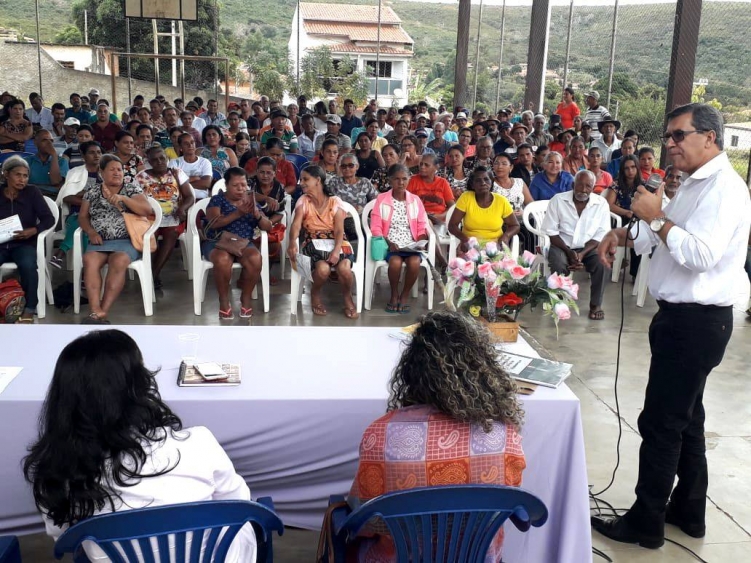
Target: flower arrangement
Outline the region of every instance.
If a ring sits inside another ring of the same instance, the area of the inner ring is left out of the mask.
[[[500,313],[515,321],[523,308],[529,304],[532,309],[541,303],[544,313],[552,316],[557,328],[559,321],[569,319],[572,311],[580,313],[576,303],[579,288],[570,277],[554,273],[545,279],[536,263],[536,256],[527,250],[517,258],[513,257],[508,246],[499,247],[496,242],[488,242],[482,250],[476,238],[472,237],[469,241],[469,250],[463,258],[454,258],[449,265],[445,295],[445,300],[451,310],[466,306],[475,318],[481,314],[494,323]],[[459,297],[454,301],[457,288]]]

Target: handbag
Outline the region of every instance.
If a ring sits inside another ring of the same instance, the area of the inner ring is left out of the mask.
[[[268,243],[280,243],[283,241],[286,228],[283,224],[277,222],[268,233]]]
[[[122,213],[126,228],[132,244],[137,251],[144,252],[143,243],[143,239],[144,235],[153,224],[148,218],[128,212]],[[150,252],[155,252],[157,247],[156,239],[153,233],[150,238]]]
[[[234,256],[240,258],[243,252],[251,242],[249,240],[234,234],[227,231],[222,231],[216,243],[215,248],[221,250],[225,251]]]
[[[348,502],[332,499],[324,515],[323,522],[320,534],[315,563],[334,563],[338,561],[349,561],[356,560],[356,558],[347,557],[344,537],[337,538],[334,519],[345,518],[351,511],[347,503]]]
[[[371,256],[374,261],[383,261],[388,253],[388,244],[384,236],[377,236],[371,238]]]
[[[14,324],[23,313],[26,303],[25,294],[18,280],[14,279],[10,279],[0,284],[0,321],[9,324]]]

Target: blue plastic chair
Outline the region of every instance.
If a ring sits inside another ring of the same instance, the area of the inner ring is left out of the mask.
[[[7,152],[3,153],[0,153],[0,165],[6,160],[12,156],[19,156],[24,159],[29,156],[34,156],[32,155],[36,153],[18,152]]]
[[[548,518],[547,508],[538,497],[520,488],[490,485],[455,485],[418,488],[390,493],[369,501],[347,516],[334,513],[335,553],[341,555],[344,551],[342,544],[352,540],[369,520],[379,517],[387,527],[394,542],[398,562],[482,563],[493,539],[505,521],[510,518],[520,531],[526,531],[532,526],[541,527]]]
[[[16,536],[2,536],[0,539],[0,563],[22,563],[19,543]]]
[[[140,561],[131,541],[136,540],[141,550],[144,563],[154,563],[155,555],[150,539],[155,538],[159,553],[169,553],[170,536],[174,537],[175,562],[184,563],[222,563],[233,540],[244,523],[250,522],[254,528],[258,549],[257,562],[273,562],[272,538],[274,530],[281,536],[284,530],[282,520],[275,514],[271,497],[263,497],[256,502],[246,501],[213,501],[181,504],[123,511],[96,516],[80,522],[66,530],[55,543],[54,552],[56,559],[61,559],[65,553],[73,553],[75,563],[91,563],[81,545],[86,540],[96,542],[113,563],[136,563]],[[189,553],[187,547],[188,531],[204,538],[203,542],[194,537],[191,543]],[[204,556],[200,558],[201,544],[205,544]],[[219,539],[220,533],[226,526],[226,533]],[[121,555],[118,545],[123,551],[125,558]]]
[[[300,175],[302,168],[305,164],[309,162],[309,159],[303,155],[299,154],[286,154],[285,159],[293,164],[295,169],[296,177],[299,180]]]
[[[217,181],[222,179],[223,178],[223,174],[219,172],[220,171],[214,169],[213,171],[212,169],[212,181],[216,182]]]
[[[32,137],[31,139],[27,140],[24,144],[24,152],[31,153],[35,154],[38,151],[34,142],[34,138]]]

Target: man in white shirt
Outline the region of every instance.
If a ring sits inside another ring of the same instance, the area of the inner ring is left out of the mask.
[[[616,133],[621,125],[620,121],[614,120],[609,118],[597,123],[598,132],[602,135],[591,143],[591,147],[599,148],[602,154],[603,160],[603,164],[607,164],[611,162],[613,152],[621,147],[621,141],[617,138]]]
[[[609,269],[599,261],[597,254],[597,249],[600,242],[610,229],[610,215],[608,202],[602,197],[592,193],[596,180],[594,174],[587,170],[580,170],[575,177],[573,190],[557,194],[550,199],[545,217],[541,228],[550,238],[551,245],[548,251],[548,259],[551,271],[567,276],[570,272],[584,269],[590,274],[591,280],[590,306],[589,319],[594,320],[603,320],[602,303],[606,279],[609,275]]]
[[[213,175],[211,163],[208,159],[197,155],[195,141],[190,133],[184,133],[177,139],[179,144],[182,156],[177,159],[170,161],[169,168],[178,168],[187,174],[190,184],[194,189],[196,201],[210,196],[210,192]]]
[[[53,115],[50,109],[44,106],[42,97],[36,93],[32,93],[29,98],[31,106],[25,112],[25,117],[32,123],[34,132],[40,129],[45,129],[54,134],[53,129]]]
[[[723,120],[720,112],[708,105],[696,103],[678,107],[668,114],[665,148],[673,165],[684,173],[681,188],[662,211],[662,187],[652,194],[640,186],[630,208],[642,220],[631,228],[628,242],[626,228],[608,232],[598,250],[602,263],[612,263],[617,247],[632,244],[638,254],[648,253],[656,246],[650,266],[649,289],[660,307],[649,328],[651,362],[644,406],[637,422],[642,439],[635,503],[624,516],[610,519],[592,517],[592,525],[597,531],[614,540],[655,549],[664,544],[664,523],[676,525],[685,533],[698,539],[704,536],[708,477],[705,451],[703,394],[708,374],[720,364],[733,329],[733,304],[746,305],[750,283],[743,269],[751,220],[751,204],[748,189],[723,152]],[[672,488],[677,475],[679,484]]]
[[[301,120],[302,134],[297,137],[299,152],[309,159],[314,157],[316,152],[315,148],[318,137],[323,135],[316,130],[312,114],[305,114],[299,119]]]

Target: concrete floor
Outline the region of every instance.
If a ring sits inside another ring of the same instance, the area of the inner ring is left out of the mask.
[[[711,375],[705,392],[706,426],[710,479],[706,537],[701,540],[690,538],[671,526],[667,526],[667,537],[688,547],[708,562],[751,561],[751,473],[747,468],[751,466],[751,406],[747,384],[747,365],[751,340],[751,324],[742,312],[735,314],[734,333],[722,364]],[[589,478],[593,490],[601,490],[609,483],[616,460],[617,421],[613,389],[620,314],[620,284],[608,284],[604,307],[607,318],[601,322],[589,321],[586,315],[561,323],[558,339],[553,322],[538,311],[525,311],[521,318],[522,325],[557,359],[573,363],[576,369],[567,383],[581,401]],[[649,361],[647,329],[657,306],[649,296],[645,308],[637,308],[630,294],[632,286],[626,282],[625,313],[618,392],[623,428],[620,465],[613,485],[602,497],[616,507],[629,507],[632,502],[638,464],[639,437],[636,428],[636,421],[642,405]],[[163,275],[164,289],[158,293],[154,317],[144,318],[138,281],[129,282],[109,317],[116,324],[145,324],[218,325],[218,303],[210,274],[203,316],[197,317],[192,312],[192,287],[175,256]],[[384,279],[374,298],[374,308],[355,321],[346,320],[341,313],[341,298],[338,285],[325,288],[325,303],[330,313],[325,318],[312,315],[307,294],[295,318],[289,314],[289,280],[282,280],[272,289],[270,313],[263,314],[261,300],[256,302],[253,325],[355,326],[402,326],[410,323],[427,310],[427,298],[420,295],[410,316],[387,314],[383,310],[388,294],[388,282]],[[653,563],[686,562],[696,560],[681,547],[668,543],[659,550],[652,551],[609,541],[594,533],[593,544],[616,562]],[[287,528],[284,536],[275,540],[275,560],[283,563],[314,560],[318,533]],[[52,562],[52,542],[42,534],[20,537],[24,561],[36,563]],[[82,317],[52,309],[42,323],[78,323]],[[588,284],[583,280],[580,304],[585,311],[588,300]],[[55,272],[55,282],[62,281],[66,273]],[[233,295],[238,308],[239,292],[235,289]],[[436,293],[436,307],[440,307],[441,297]],[[238,325],[248,322],[237,319],[232,323]],[[274,266],[272,273],[278,275],[278,266]],[[604,560],[595,555],[594,562]]]

